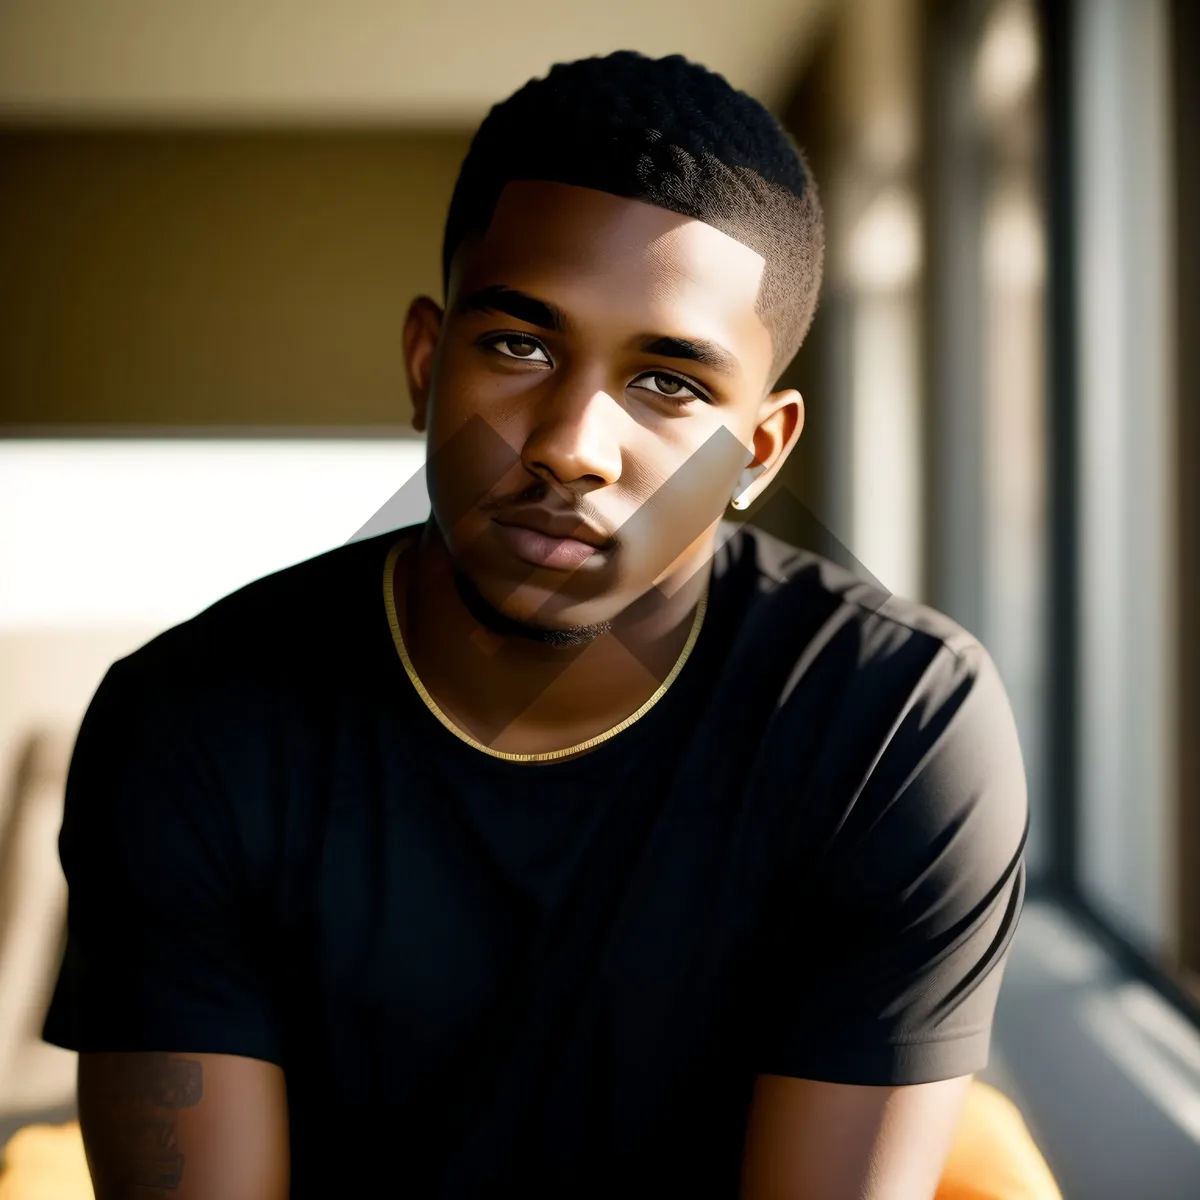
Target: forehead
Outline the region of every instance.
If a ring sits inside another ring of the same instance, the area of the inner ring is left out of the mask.
[[[684,336],[690,335],[720,339],[741,358],[770,360],[770,335],[755,310],[766,262],[760,254],[715,227],[653,205],[574,185],[519,180],[505,186],[485,234],[456,257],[450,288],[452,294],[499,282],[557,302],[581,323],[606,322]]]

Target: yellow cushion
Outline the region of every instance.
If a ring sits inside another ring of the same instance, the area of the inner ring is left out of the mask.
[[[990,1085],[975,1080],[969,1089],[965,1107],[936,1195],[936,1200],[1062,1200],[1061,1194],[1017,1107],[1005,1096]]]
[[[62,1125],[31,1125],[18,1130],[8,1141],[4,1154],[5,1169],[0,1175],[0,1200],[93,1200],[94,1196],[78,1123],[70,1122]]]
[[[1007,1097],[988,1085],[975,1081],[969,1090],[965,1109],[936,1196],[936,1200],[1063,1200],[1060,1193],[1016,1106]],[[94,1200],[78,1123],[60,1125],[30,1125],[18,1131],[9,1141],[5,1156],[6,1168],[0,1176],[0,1200]]]

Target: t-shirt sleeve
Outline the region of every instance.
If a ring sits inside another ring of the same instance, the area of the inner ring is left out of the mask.
[[[236,823],[210,758],[189,734],[168,687],[128,657],[110,666],[87,708],[76,739],[68,771],[59,852],[69,891],[66,948],[42,1035],[48,1042],[79,1051],[163,1051],[236,1054],[280,1063],[279,1037],[273,1015],[259,926],[248,900],[252,892]]]
[[[865,775],[838,811],[834,832],[788,895],[799,898],[780,926],[783,932],[770,950],[760,1072],[860,1085],[908,1085],[971,1074],[987,1066],[992,1023],[1006,955],[1021,911],[1025,884],[1023,852],[1028,826],[1026,781],[1013,714],[995,665],[983,647],[974,641],[942,646],[912,691]]]

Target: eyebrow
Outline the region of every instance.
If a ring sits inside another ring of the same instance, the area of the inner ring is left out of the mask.
[[[564,310],[550,302],[502,285],[492,285],[465,295],[455,304],[455,312],[460,315],[475,312],[500,312],[537,327],[558,333],[571,333],[575,326]],[[734,376],[739,373],[739,364],[735,355],[717,343],[707,339],[675,337],[643,332],[633,339],[645,353],[697,362],[723,374]]]
[[[550,302],[541,300],[526,293],[500,285],[493,285],[468,294],[460,299],[455,308],[456,313],[465,314],[476,312],[501,312],[532,325],[555,332],[564,333],[572,331],[572,324],[564,311]]]

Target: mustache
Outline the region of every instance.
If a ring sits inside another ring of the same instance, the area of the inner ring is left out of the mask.
[[[555,507],[555,515],[575,520],[579,524],[601,533],[606,540],[604,548],[617,548],[621,543],[619,530],[590,502],[564,488],[558,488],[544,480],[535,480],[519,491],[487,498],[479,504],[479,509],[487,515],[508,512],[521,507],[541,505],[546,498],[553,495],[560,501],[560,507]]]

